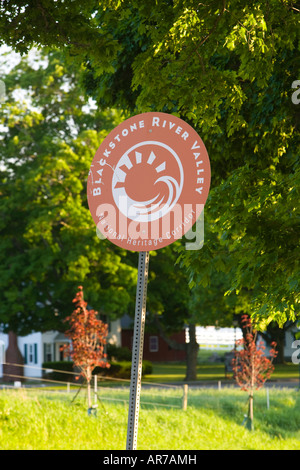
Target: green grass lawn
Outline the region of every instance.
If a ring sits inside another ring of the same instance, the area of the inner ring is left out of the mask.
[[[255,431],[249,431],[242,424],[247,408],[247,393],[230,388],[215,390],[203,389],[199,390],[189,389],[188,406],[185,412],[181,407],[180,388],[160,389],[142,389],[138,434],[138,450],[300,450],[300,391],[270,388],[269,409],[267,406],[265,389],[255,393],[254,418]],[[0,450],[125,450],[126,444],[128,406],[128,390],[114,390],[100,389],[101,404],[95,416],[88,415],[84,395],[72,402],[72,394],[24,389],[0,391]],[[109,401],[113,399],[122,401]]]
[[[153,363],[153,370],[152,374],[145,377],[145,381],[166,383],[175,382],[181,382],[184,380],[186,369],[185,363]],[[225,383],[229,381],[225,376],[224,363],[209,364],[205,362],[197,365],[197,380],[202,381],[221,381]],[[275,370],[271,377],[271,380],[293,380],[297,381],[299,378],[299,365],[291,363],[279,364],[275,366]]]

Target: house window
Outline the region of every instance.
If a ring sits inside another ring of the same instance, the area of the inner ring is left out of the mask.
[[[28,344],[25,344],[24,347],[24,354],[25,364],[36,364],[38,363],[37,352],[37,343],[32,344],[32,343]]]
[[[52,350],[53,348],[51,343],[45,343],[44,346],[44,362],[51,362],[53,359]]]
[[[158,336],[150,336],[149,339],[149,351],[152,352],[158,352],[159,347],[158,346]]]
[[[29,363],[33,363],[34,361],[34,346],[33,344],[29,344]]]

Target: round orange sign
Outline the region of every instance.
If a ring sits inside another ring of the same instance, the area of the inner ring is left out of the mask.
[[[170,244],[184,235],[194,224],[203,210],[209,192],[210,182],[210,164],[208,154],[202,140],[193,128],[184,121],[172,115],[164,113],[149,112],[137,115],[126,120],[109,133],[97,150],[89,171],[87,186],[88,205],[95,224],[104,237],[120,247],[134,251],[149,251],[158,249]]]

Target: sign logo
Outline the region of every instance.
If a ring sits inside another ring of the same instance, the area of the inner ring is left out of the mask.
[[[162,217],[172,209],[177,202],[182,191],[183,183],[183,168],[180,159],[174,150],[163,142],[153,141],[147,141],[135,145],[126,152],[120,159],[116,166],[113,177],[112,184],[112,190],[114,199],[117,206],[121,212],[132,220],[143,222],[150,222]],[[120,201],[125,202],[125,207],[120,207]],[[141,185],[137,184],[138,180],[144,183]]]
[[[160,248],[173,242],[184,235],[196,221],[203,209],[208,195],[210,183],[210,165],[208,155],[202,140],[191,126],[173,115],[152,112],[138,115],[126,120],[114,129],[104,140],[97,151],[90,168],[87,189],[88,202],[91,214],[98,230],[112,242],[121,247],[134,251],[147,251]]]

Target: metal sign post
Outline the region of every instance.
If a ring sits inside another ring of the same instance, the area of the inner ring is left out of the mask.
[[[139,252],[138,276],[136,296],[136,304],[135,313],[134,332],[132,352],[132,358],[131,377],[127,434],[127,450],[136,450],[137,442],[138,422],[140,399],[142,368],[142,366],[145,319],[146,315],[146,307],[147,287],[149,264],[149,252]]]

